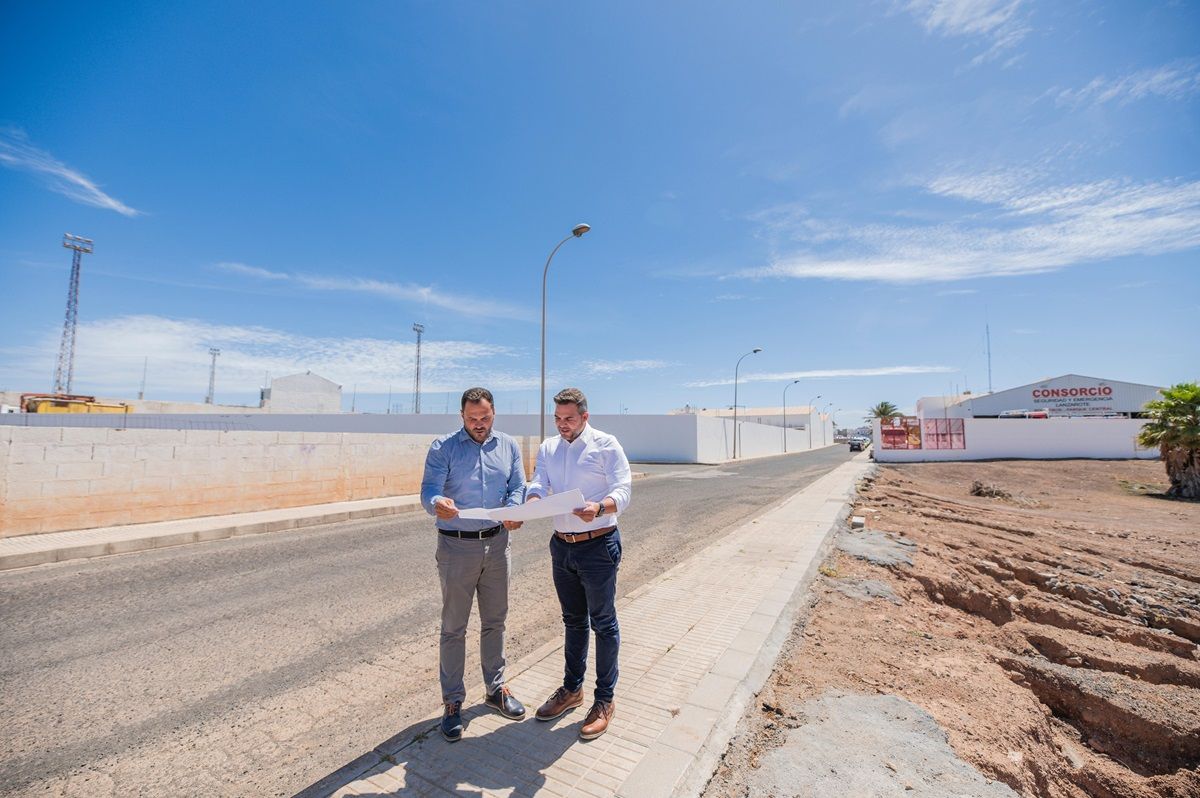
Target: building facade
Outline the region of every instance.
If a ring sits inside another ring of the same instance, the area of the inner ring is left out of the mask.
[[[922,397],[917,404],[917,416],[921,418],[1001,418],[1026,415],[1032,417],[1111,417],[1138,418],[1146,402],[1159,398],[1159,386],[1104,379],[1073,374],[1069,374],[989,394],[973,395],[968,394],[950,397]]]

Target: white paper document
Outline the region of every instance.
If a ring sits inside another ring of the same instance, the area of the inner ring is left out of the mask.
[[[573,489],[566,492],[549,496],[540,500],[516,506],[492,509],[476,508],[459,509],[459,518],[497,521],[525,521],[565,514],[585,506],[586,502],[580,489]]]

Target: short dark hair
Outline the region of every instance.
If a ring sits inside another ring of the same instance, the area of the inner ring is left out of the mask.
[[[588,409],[587,401],[586,397],[580,389],[571,387],[560,391],[552,398],[556,405],[571,404],[576,404],[580,413],[586,413]]]
[[[494,410],[494,401],[492,393],[488,389],[481,387],[473,387],[468,389],[462,394],[461,401],[460,410],[465,411],[465,407],[468,402],[476,403],[477,402],[487,401]]]

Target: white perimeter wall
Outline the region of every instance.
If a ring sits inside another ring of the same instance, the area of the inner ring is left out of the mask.
[[[130,429],[41,425],[37,426],[0,426],[0,537],[221,514],[417,493],[431,434],[179,429]],[[596,427],[619,437],[632,460],[643,462],[722,463],[732,458],[733,420],[695,416],[618,416],[595,416]],[[740,422],[739,459],[783,454],[785,430],[779,427]],[[529,474],[539,439],[534,435],[517,435]],[[808,431],[787,430],[789,453],[808,449]],[[814,449],[832,441],[832,428],[827,423],[824,438],[814,429]]]
[[[881,448],[880,421],[874,421],[874,458],[880,462],[906,462],[1005,459],[1158,459],[1158,449],[1143,449],[1137,446],[1136,437],[1145,421],[1137,419],[1056,418],[1040,419],[980,419],[966,418],[964,422],[966,448],[962,450],[897,450]]]
[[[129,431],[140,429],[232,432],[237,431],[442,435],[461,427],[461,417],[456,414],[389,415],[385,414],[246,414],[208,415],[131,413],[127,415],[79,414],[17,414],[0,416],[0,432],[9,426],[22,427],[125,429]],[[589,420],[594,427],[617,436],[631,462],[718,463],[733,459],[732,419],[682,414],[678,415],[592,415]],[[784,452],[783,428],[740,421],[739,459],[776,455]],[[537,415],[497,415],[496,429],[517,437],[537,437],[539,430]],[[811,434],[812,449],[833,443],[833,425],[828,417],[823,423],[817,418]],[[809,449],[809,431],[788,430],[787,452],[796,452]],[[547,435],[556,435],[552,417],[547,416]]]

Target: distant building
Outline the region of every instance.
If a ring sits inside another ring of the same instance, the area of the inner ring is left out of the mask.
[[[267,411],[277,413],[340,413],[342,403],[341,386],[321,376],[308,372],[273,379],[269,388],[262,388],[260,406]]]
[[[786,409],[782,407],[739,407],[737,415],[739,421],[801,430],[805,430],[811,415],[816,413],[816,408],[804,405],[789,406]],[[670,415],[680,415],[684,414],[733,419],[734,412],[732,408],[700,408],[689,406],[670,411]]]
[[[989,394],[923,397],[917,401],[917,417],[922,418],[996,418],[1027,414],[1051,417],[1139,417],[1146,402],[1159,398],[1160,387],[1156,386],[1068,374]]]

